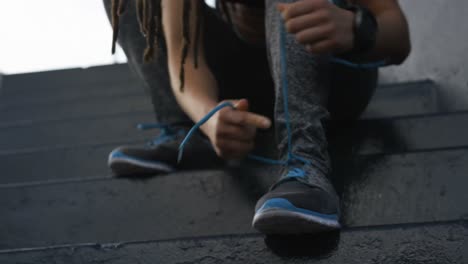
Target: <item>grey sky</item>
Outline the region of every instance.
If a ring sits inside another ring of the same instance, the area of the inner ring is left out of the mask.
[[[114,57],[110,54],[112,32],[103,7],[102,0],[0,0],[0,73],[9,74],[67,68],[86,67],[105,64],[127,62],[121,48]],[[212,5],[215,0],[205,0]]]
[[[7,74],[75,67],[87,67],[95,65],[126,61],[125,57],[121,51],[113,58],[110,53],[111,41],[111,29],[103,8],[102,1],[94,0],[0,0],[0,72]]]

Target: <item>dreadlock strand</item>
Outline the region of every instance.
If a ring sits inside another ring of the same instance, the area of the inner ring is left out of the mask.
[[[185,73],[184,68],[186,59],[188,54],[190,42],[190,18],[191,4],[190,0],[184,0],[183,15],[183,45],[181,57],[180,76],[180,88],[179,86],[180,91],[183,91],[185,83]]]
[[[125,11],[128,4],[129,0],[120,0],[118,8],[118,14],[119,16],[123,14]]]
[[[141,13],[142,15],[141,20],[141,24],[142,30],[145,36],[148,34],[147,20],[148,14],[148,0],[142,0],[142,6]]]
[[[221,8],[223,12],[226,16],[228,23],[231,26],[233,26],[232,18],[231,17],[230,12],[226,3],[226,1],[219,1],[221,5]]]
[[[146,32],[144,31],[143,22],[143,10],[144,0],[137,0],[135,1],[136,5],[136,10],[137,18],[141,33],[144,35],[146,35]]]
[[[112,21],[113,32],[112,45],[112,54],[115,54],[116,48],[116,44],[118,36],[119,30],[119,21],[118,8],[120,4],[120,1],[118,0],[112,0],[112,5],[111,9]]]
[[[163,30],[162,19],[162,11],[161,0],[136,0],[136,7],[137,17],[141,32],[143,33],[146,39],[146,47],[143,56],[144,61],[147,62],[151,61],[155,55],[155,50],[159,49],[159,38],[161,35]],[[185,85],[185,72],[184,68],[190,47],[191,39],[190,23],[191,5],[191,0],[184,0],[183,11],[183,45],[181,53],[180,78],[180,89],[182,92]],[[111,10],[113,31],[112,53],[115,53],[119,30],[120,15],[124,13],[128,4],[129,0],[112,0],[112,6]],[[196,2],[195,11],[196,18],[195,33],[195,43],[193,48],[194,56],[194,66],[198,68],[199,41],[202,22],[202,18],[201,11],[204,5],[199,2]]]
[[[197,2],[196,11],[196,24],[195,39],[193,47],[194,61],[194,67],[197,68],[198,68],[199,48],[199,44],[200,36],[202,21],[202,10],[204,6],[203,3],[199,2]]]

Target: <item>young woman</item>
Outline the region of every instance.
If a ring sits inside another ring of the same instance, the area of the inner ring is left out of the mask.
[[[250,155],[256,143],[257,130],[276,129],[279,164],[284,167],[275,184],[257,203],[253,226],[264,233],[312,233],[339,228],[339,200],[329,178],[331,168],[327,150],[327,144],[322,121],[330,116],[334,120],[355,119],[364,110],[374,91],[377,79],[375,66],[402,63],[410,51],[410,43],[407,22],[396,0],[357,0],[352,2],[319,0],[270,0],[218,1],[216,10],[209,8],[200,0],[137,0],[135,5],[128,5],[125,0],[113,2],[113,7],[105,1],[112,14],[115,33],[120,32],[119,40],[133,67],[149,85],[158,120],[174,126],[164,126],[164,133],[149,147],[121,147],[113,151],[109,158],[109,165],[117,175],[145,173],[165,173],[177,168],[177,148],[184,138],[185,123],[206,121],[200,128],[204,135],[196,135],[186,152],[192,153],[209,152],[212,147],[220,159],[262,158]],[[145,64],[142,58],[152,62]],[[142,32],[145,38],[137,36]],[[208,138],[209,144],[202,137]]]

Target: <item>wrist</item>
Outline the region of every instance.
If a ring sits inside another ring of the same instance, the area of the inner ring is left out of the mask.
[[[212,131],[214,131],[215,124],[214,123],[213,119],[210,119],[204,124],[200,127],[200,129],[204,135],[210,139],[211,141],[212,137]]]
[[[374,15],[366,8],[362,6],[356,5],[349,5],[346,9],[354,14],[354,16],[352,25],[353,39],[352,49],[349,50],[350,53],[357,54],[364,54],[369,52],[373,50],[376,44],[378,28],[378,24],[376,19]]]
[[[211,139],[212,133],[213,132],[216,125],[216,118],[210,118],[207,122],[200,127],[200,129],[207,137]],[[198,122],[206,116],[212,109],[216,107],[218,103],[216,102],[211,102],[213,103],[205,104],[203,111],[201,111],[201,115],[194,121],[197,122]]]

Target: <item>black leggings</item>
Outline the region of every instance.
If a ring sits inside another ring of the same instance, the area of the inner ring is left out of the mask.
[[[283,26],[281,18],[275,7],[279,0],[265,0],[266,44],[261,47],[249,45],[238,38],[229,25],[219,18],[216,11],[205,7],[205,48],[208,64],[218,81],[220,100],[246,98],[250,101],[251,111],[270,116],[274,121],[277,140],[275,146],[283,160],[287,157],[289,151],[310,161],[309,174],[303,179],[304,183],[322,185],[316,182],[324,177],[311,177],[315,175],[328,176],[330,172],[330,159],[328,155],[327,141],[322,121],[331,117],[336,120],[349,120],[356,119],[366,107],[376,87],[377,71],[351,69],[331,63],[328,56],[316,56],[307,52],[301,45],[296,42],[293,36],[287,35],[284,45],[280,46],[280,30]],[[131,66],[146,83],[152,97],[155,110],[158,121],[169,123],[189,120],[176,102],[170,86],[167,65],[167,58],[163,46],[157,60],[149,64],[142,64],[142,56],[145,43],[139,32],[134,8],[132,6],[122,18],[121,32],[119,41],[127,55]],[[287,98],[283,97],[283,76],[281,72],[280,54],[286,54],[286,77],[288,81],[288,89]],[[283,103],[285,98],[288,102],[289,118]],[[289,135],[286,128],[287,123],[291,128]],[[290,141],[292,148],[287,148]],[[296,0],[282,0],[291,2]]]
[[[267,57],[266,45],[261,47],[247,44],[236,36],[231,29],[218,15],[216,11],[206,6],[205,25],[206,35],[205,44],[207,60],[220,86],[220,99],[248,98],[252,103],[253,111],[272,117],[274,104],[274,84],[271,74]],[[163,46],[159,51],[157,59],[150,63],[143,63],[142,56],[146,43],[138,27],[134,5],[129,4],[128,10],[121,19],[119,42],[127,56],[129,65],[145,84],[147,91],[151,96],[157,120],[161,122],[169,122],[188,121],[188,117],[179,108],[171,91],[167,63],[167,55]],[[374,92],[377,81],[377,71],[360,71],[337,65],[333,65],[331,81],[331,89],[328,102],[328,109],[333,120],[352,120],[358,118],[367,105]],[[109,16],[111,6],[110,1],[104,0],[106,10]]]

